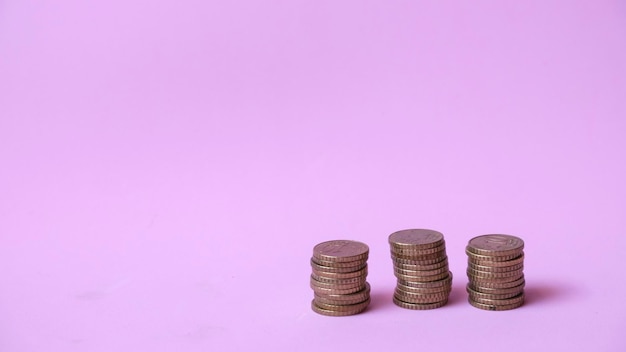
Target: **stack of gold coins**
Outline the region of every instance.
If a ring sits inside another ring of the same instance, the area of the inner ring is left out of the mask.
[[[370,286],[366,281],[367,273],[367,261],[369,253],[369,249],[367,245],[361,242],[345,240],[334,240],[321,243],[315,246],[311,260],[312,272],[310,280],[310,285],[314,292],[314,298],[311,304],[312,310],[322,315],[333,316],[342,316],[353,315],[363,312],[368,306],[370,302]]]
[[[403,308],[418,310],[432,309],[442,307],[447,303],[452,283],[452,274],[449,270],[443,234],[437,231],[422,229],[410,229],[392,233],[389,237],[389,241],[394,270],[397,281],[393,302]]]
[[[468,258],[467,274],[469,279],[467,290],[469,294],[469,303],[475,307],[486,310],[508,310],[520,307],[524,302],[524,292],[525,280],[523,271],[524,251],[524,243],[522,239],[514,236],[498,234],[492,234],[475,237],[469,241],[466,251]]]

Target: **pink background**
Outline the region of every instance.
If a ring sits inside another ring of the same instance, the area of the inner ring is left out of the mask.
[[[626,5],[619,1],[296,1],[0,0],[0,351],[284,351],[388,350],[626,351],[626,154]],[[409,311],[394,306],[391,299],[395,283],[386,238],[392,231],[418,227],[443,231],[455,279],[449,306],[431,311]],[[526,240],[527,306],[509,312],[485,312],[466,303],[465,245],[472,236],[495,232],[515,234]],[[360,240],[370,245],[371,308],[362,315],[343,318],[323,317],[310,311],[309,260],[315,243],[340,238]]]

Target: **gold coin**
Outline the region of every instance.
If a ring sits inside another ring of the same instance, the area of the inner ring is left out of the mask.
[[[522,292],[525,286],[525,283],[523,283],[518,286],[516,286],[508,288],[494,288],[478,287],[474,286],[470,283],[466,286],[468,287],[474,291],[485,294],[490,294],[494,295],[501,294],[508,294],[513,293],[518,294]]]
[[[517,258],[524,253],[522,252],[510,255],[496,256],[491,256],[481,255],[471,252],[466,248],[465,252],[471,260],[475,262],[478,261],[483,261],[498,262],[509,261]]]
[[[491,256],[504,256],[518,254],[524,249],[524,241],[521,239],[515,236],[500,234],[490,234],[474,237],[469,242],[467,248],[470,252],[480,255]]]
[[[505,282],[500,282],[478,281],[470,279],[470,285],[478,291],[482,289],[506,289],[514,287],[525,284],[525,280],[523,276],[515,281]]]
[[[418,259],[420,260],[410,259],[398,258],[392,255],[391,257],[393,261],[394,265],[397,264],[419,265],[430,265],[441,262],[443,260],[447,258],[447,256],[432,258],[434,259]]]
[[[314,297],[319,301],[324,301],[330,304],[337,301],[344,302],[352,302],[356,303],[361,302],[368,298],[370,295],[370,291],[371,289],[369,283],[365,282],[365,287],[361,290],[353,293],[345,294],[336,294],[320,293],[314,292]]]
[[[320,243],[315,246],[313,250],[313,257],[319,259],[320,261],[337,262],[351,262],[359,260],[367,260],[369,252],[369,247],[365,244],[361,242],[348,240],[333,240]]]
[[[519,289],[517,291],[498,293],[484,293],[473,290],[469,285],[465,288],[470,297],[476,301],[482,299],[492,299],[494,300],[511,298],[517,296],[524,291]]]
[[[435,247],[443,243],[444,239],[443,234],[434,230],[422,229],[408,229],[406,230],[396,231],[389,236],[388,241],[392,247],[403,248],[408,248],[425,249]]]
[[[403,275],[418,277],[426,276],[437,275],[444,273],[447,273],[449,270],[447,266],[445,266],[440,268],[431,270],[422,270],[418,271],[410,270],[398,269],[394,269],[394,272]]]
[[[509,310],[517,308],[522,306],[524,302],[525,301],[520,301],[519,303],[507,305],[501,305],[485,304],[473,301],[472,299],[468,299],[469,303],[473,306],[480,309],[494,311],[498,311]]]
[[[339,268],[350,268],[359,267],[366,263],[366,260],[361,260],[351,261],[341,262],[325,261],[314,257],[310,259],[313,260],[311,261],[320,266]]]
[[[396,289],[409,293],[424,294],[429,294],[444,293],[449,294],[451,291],[451,285],[447,285],[438,287],[426,288],[419,288],[407,286],[399,283],[396,285]]]
[[[320,265],[311,260],[311,266],[313,270],[320,271],[328,273],[349,273],[361,270],[367,267],[367,265],[365,261],[362,265],[355,267],[333,267]]]
[[[440,301],[440,302],[424,304],[419,304],[404,302],[398,299],[394,296],[393,299],[394,304],[395,304],[400,307],[407,309],[418,310],[426,310],[435,309],[443,306],[447,304],[447,300]]]
[[[448,273],[450,272],[446,272],[439,274],[435,275],[423,276],[417,276],[405,275],[394,272],[394,274],[396,278],[404,282],[427,282],[438,281],[447,278],[449,274]]]
[[[398,248],[392,246],[391,249],[392,254],[410,256],[416,256],[429,255],[441,252],[446,250],[445,244],[436,247],[425,249]]]
[[[468,256],[468,264],[470,263],[480,265],[492,267],[507,267],[518,264],[523,263],[524,259],[524,253],[514,258],[508,260],[502,261],[498,261],[490,260],[489,257],[483,258]]]
[[[448,267],[448,263],[447,256],[440,261],[434,264],[426,265],[418,265],[408,264],[394,263],[394,269],[409,270],[419,271],[426,270],[432,270],[441,268],[446,267]]]
[[[330,304],[314,300],[316,306],[323,309],[333,311],[361,311],[367,307],[370,302],[369,298],[365,300],[365,301],[353,304],[346,305],[342,304],[338,305],[339,304]]]
[[[445,286],[451,284],[453,277],[452,272],[448,272],[447,276],[440,280],[427,282],[411,281],[398,280],[398,284],[410,287],[417,288],[431,288]]]
[[[336,286],[348,285],[358,283],[364,283],[366,280],[366,276],[361,276],[352,278],[342,279],[328,278],[321,276],[319,276],[313,273],[311,276],[314,280],[331,285],[338,285]]]
[[[314,275],[328,279],[347,279],[365,276],[367,276],[368,272],[367,267],[357,271],[345,273],[338,273],[319,271],[315,269],[311,270]]]
[[[488,266],[475,264],[470,262],[469,264],[468,262],[468,269],[471,269],[476,270],[482,272],[508,272],[516,270],[520,270],[523,269],[523,263],[519,263],[514,265],[508,266]]]
[[[442,294],[444,293],[436,294],[425,295],[415,294],[408,294],[404,292],[400,291],[396,289],[394,293],[395,297],[400,300],[407,303],[418,303],[422,304],[429,303],[433,303],[448,299],[448,294]]]
[[[504,279],[512,277],[518,277],[523,275],[523,269],[513,270],[515,271],[499,272],[489,272],[481,271],[469,268],[468,268],[466,272],[468,276],[472,277],[476,279],[479,278],[499,280],[500,279]]]
[[[364,311],[364,310],[368,307],[366,306],[360,310],[344,311],[336,311],[325,309],[319,307],[315,304],[315,300],[314,299],[311,303],[311,307],[313,311],[319,314],[329,316],[348,316],[358,314]]]

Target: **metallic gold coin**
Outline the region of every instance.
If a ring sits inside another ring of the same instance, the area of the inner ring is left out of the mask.
[[[341,305],[329,304],[315,300],[314,301],[316,306],[323,309],[333,311],[361,311],[367,307],[370,303],[369,297],[367,300],[358,303],[346,305]]]
[[[316,280],[312,275],[310,278],[310,284],[316,287],[326,289],[330,289],[347,290],[358,287],[363,288],[366,280],[360,280],[355,282],[339,284],[325,282]],[[355,292],[359,290],[353,291]]]
[[[443,306],[447,304],[447,300],[440,301],[440,302],[424,304],[419,304],[404,302],[398,299],[394,296],[393,299],[394,304],[395,304],[400,307],[407,309],[418,310],[426,310],[435,309]]]
[[[406,275],[416,277],[421,277],[425,276],[438,275],[443,273],[447,273],[449,270],[447,266],[445,266],[440,268],[431,270],[422,270],[418,271],[401,269],[396,268],[395,267],[394,272],[402,275]]]
[[[361,302],[370,297],[370,285],[366,281],[365,288],[359,291],[353,293],[347,294],[331,294],[319,293],[315,292],[314,296],[316,300],[325,302],[329,304],[333,304],[337,302],[346,302],[346,304],[350,304],[347,302],[352,302],[356,303]]]
[[[511,310],[522,306],[524,302],[524,301],[519,302],[519,303],[507,305],[497,305],[485,304],[473,301],[474,300],[468,299],[469,303],[473,306],[480,309],[494,311],[498,311]]]
[[[472,301],[479,303],[490,305],[499,305],[497,306],[506,305],[517,304],[524,301],[524,293],[522,293],[516,296],[504,299],[492,299],[484,298],[477,296],[471,296]]]
[[[313,269],[313,270],[320,271],[328,273],[349,273],[361,270],[367,267],[367,266],[366,262],[362,262],[364,263],[359,266],[353,267],[335,267],[319,265],[311,259],[311,265]]]
[[[396,289],[404,292],[418,294],[433,294],[442,293],[449,294],[451,291],[451,284],[437,287],[415,287],[407,286],[399,283],[396,285]]]
[[[470,283],[466,286],[472,290],[479,293],[495,295],[500,294],[514,294],[516,295],[524,291],[525,283],[520,284],[520,285],[508,288],[496,288],[476,287]]]
[[[440,274],[435,275],[423,276],[417,276],[405,275],[394,272],[394,276],[395,275],[397,279],[401,280],[404,282],[427,282],[438,281],[447,278],[449,272],[445,272]]]
[[[352,278],[342,279],[328,278],[321,276],[319,276],[313,273],[311,276],[314,280],[331,285],[339,285],[337,286],[348,285],[358,283],[364,283],[366,280],[366,276],[361,276]]]
[[[333,240],[331,241],[323,242],[316,245],[313,250],[313,257],[319,259],[320,261],[339,262],[351,262],[359,260],[365,260],[368,258],[369,248],[366,244],[356,241],[346,240]]]
[[[398,280],[398,284],[410,287],[419,288],[431,288],[445,286],[451,284],[453,277],[452,273],[448,271],[448,275],[441,280],[425,282],[413,281]]]
[[[518,256],[509,260],[501,261],[497,261],[491,260],[489,256],[478,258],[479,257],[468,256],[468,264],[473,264],[492,267],[507,267],[519,264],[524,262],[524,254],[523,252]]]
[[[400,300],[407,303],[418,303],[422,304],[429,303],[433,303],[448,299],[448,294],[443,293],[423,295],[424,294],[412,294],[401,291],[396,289],[394,293],[395,297]]]
[[[489,266],[474,264],[472,263],[468,263],[468,269],[471,269],[476,270],[482,272],[492,272],[496,273],[507,272],[518,270],[522,270],[524,266],[523,267],[523,263],[524,262],[509,266]]]
[[[320,266],[339,268],[354,268],[359,267],[366,263],[366,260],[361,260],[341,262],[325,261],[314,257],[310,259],[313,260],[311,261]]]
[[[364,311],[367,307],[363,308],[359,310],[345,311],[337,311],[325,309],[319,307],[315,304],[315,300],[314,299],[311,303],[311,307],[313,311],[319,314],[329,316],[348,316],[358,314]]]
[[[341,287],[335,286],[329,285],[331,286],[324,286],[313,280],[311,280],[310,286],[315,293],[322,295],[343,295],[355,293],[361,291],[363,288],[363,286],[350,286],[346,287],[342,286]]]
[[[419,249],[399,248],[391,247],[391,252],[392,254],[408,256],[420,256],[433,254],[445,251],[446,250],[445,243],[436,247],[425,249]]]
[[[523,292],[523,289],[517,291],[498,293],[497,294],[493,293],[484,293],[473,290],[469,285],[465,288],[471,298],[476,301],[482,299],[491,299],[495,300],[511,298],[517,296]]]
[[[392,258],[403,259],[407,260],[420,261],[424,261],[436,259],[439,259],[446,255],[446,253],[445,249],[440,251],[433,253],[423,255],[419,254],[403,254],[391,253]]]
[[[469,281],[476,285],[484,285],[489,287],[489,284],[499,284],[511,282],[514,282],[524,277],[524,273],[519,273],[518,275],[514,276],[494,278],[482,277],[476,276],[472,276],[468,275]]]
[[[481,271],[469,268],[468,268],[466,272],[468,276],[477,279],[492,279],[497,280],[504,279],[512,277],[518,277],[523,275],[523,269],[513,270],[515,271],[499,272],[489,272]]]
[[[443,243],[444,239],[441,233],[433,230],[423,229],[408,229],[395,232],[390,235],[388,239],[389,242],[392,247],[401,248],[408,248],[425,249],[435,247]]]
[[[523,240],[515,236],[500,234],[490,234],[475,237],[470,240],[467,247],[467,250],[478,255],[491,256],[499,256],[518,255],[524,248],[524,244]]]
[[[430,259],[418,259],[420,260],[409,259],[399,258],[392,255],[391,257],[394,264],[398,264],[419,265],[430,265],[441,262],[444,258],[445,257],[437,257]]]
[[[338,273],[321,271],[314,269],[312,271],[313,275],[324,278],[329,279],[347,279],[360,277],[368,275],[368,271],[367,266],[361,270],[345,273]],[[323,280],[318,280],[321,281]]]
[[[490,255],[488,256],[484,255],[480,255],[469,251],[467,247],[465,251],[470,261],[478,263],[482,261],[499,262],[509,261],[515,259],[524,253],[523,251],[515,254],[498,256],[494,256]]]
[[[448,267],[448,262],[447,257],[446,255],[441,261],[434,264],[426,265],[420,265],[406,264],[394,263],[394,269],[409,270],[419,271],[428,270],[433,270],[445,267]]]
[[[505,289],[515,287],[520,285],[525,284],[525,280],[523,276],[515,281],[505,282],[496,282],[478,281],[470,279],[470,285],[479,292],[483,289]]]

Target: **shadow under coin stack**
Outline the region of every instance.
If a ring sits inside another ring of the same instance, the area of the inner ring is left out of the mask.
[[[322,315],[333,316],[344,316],[353,315],[363,312],[370,303],[370,285],[366,282],[367,272],[367,261],[369,253],[369,249],[367,245],[361,242],[345,240],[335,240],[321,243],[315,246],[311,260],[312,272],[310,280],[310,285],[314,292],[314,298],[311,304],[312,310]]]
[[[389,236],[389,240],[395,275],[397,279],[397,285],[394,293],[393,302],[403,308],[418,310],[424,310],[442,307],[447,303],[452,283],[452,274],[449,270],[443,234],[436,231],[423,229],[411,229],[395,232]]]
[[[524,292],[525,281],[523,272],[524,248],[524,242],[520,238],[508,235],[495,234],[479,236],[470,240],[466,250],[468,257],[468,264],[467,273],[469,280],[467,291],[469,295],[469,303],[476,308],[487,310],[508,310],[520,307],[524,302]]]

